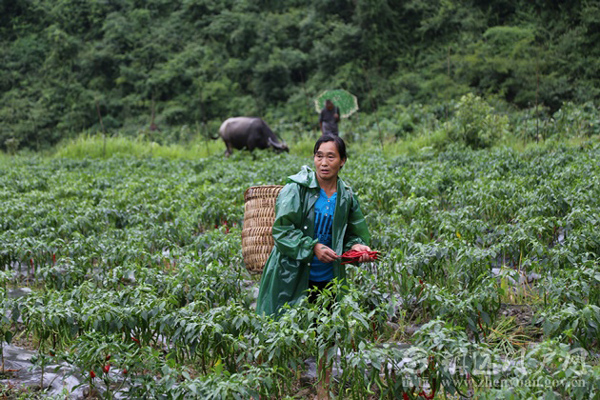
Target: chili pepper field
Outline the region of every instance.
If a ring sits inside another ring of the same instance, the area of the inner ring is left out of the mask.
[[[351,144],[348,161],[341,174],[358,196],[372,233],[372,249],[381,251],[377,263],[350,265],[347,292],[330,308],[335,289],[313,306],[303,304],[286,312],[278,321],[254,313],[259,276],[248,274],[242,261],[241,236],[244,214],[243,193],[250,186],[285,183],[285,178],[313,159],[266,151],[234,153],[228,160],[219,155],[193,161],[124,157],[93,160],[26,156],[1,159],[0,168],[0,275],[2,302],[0,333],[4,346],[19,346],[33,352],[32,367],[41,373],[38,390],[26,395],[40,399],[50,387],[62,387],[62,398],[71,398],[75,390],[85,389],[90,398],[209,399],[272,399],[313,398],[316,378],[307,365],[324,357],[333,368],[332,396],[342,399],[506,398],[593,399],[600,394],[600,146],[597,142],[580,145],[555,144],[518,151],[500,147],[489,150],[421,151],[409,156],[382,155],[378,149],[361,154]],[[3,366],[1,389],[6,397],[23,392],[19,370]],[[50,380],[43,377],[59,368],[79,381],[79,388],[64,386],[64,378]]]

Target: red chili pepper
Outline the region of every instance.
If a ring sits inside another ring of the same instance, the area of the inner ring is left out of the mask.
[[[403,400],[409,400],[409,397],[407,393],[403,392],[402,394]]]
[[[426,394],[424,390],[422,390],[418,395],[423,397],[428,400],[433,400],[435,396],[435,391],[431,391],[433,392],[429,395]]]
[[[128,371],[125,367],[122,372],[125,376],[128,372]]]
[[[376,342],[378,339],[377,329],[375,321],[372,321],[371,324],[373,333],[373,337]]]
[[[53,264],[57,263],[56,262],[56,255],[54,252],[52,255]]]
[[[435,396],[435,390],[432,391],[431,394],[428,395],[424,390],[420,390],[422,391],[418,393],[418,396],[420,396],[428,400],[433,400]]]
[[[427,395],[427,393],[423,390],[422,389],[418,396],[421,396],[428,400],[433,400],[435,396],[436,390],[435,392],[435,388],[432,388],[431,394]],[[436,381],[434,378],[432,381],[433,387],[434,385],[435,387]]]
[[[105,357],[105,361],[107,361],[111,359],[111,355],[109,354]]]
[[[108,374],[110,369],[110,364],[108,364],[103,367],[103,372],[106,374]]]
[[[380,253],[377,251],[362,251],[350,250],[342,254],[341,259],[347,259],[341,263],[343,264],[359,262],[359,260],[363,255],[367,255],[371,258],[378,261]]]
[[[135,342],[139,344],[140,344],[140,341],[136,338],[132,336],[131,339]]]
[[[418,297],[420,297],[423,292],[425,288],[424,283],[421,278],[420,280],[419,278],[419,282],[421,286],[421,288],[419,292]]]
[[[480,328],[484,335],[484,338],[487,339],[487,335],[482,326],[481,319],[481,314],[478,310],[478,319],[477,321]]]
[[[94,371],[92,370],[90,370],[90,378],[93,379],[97,376],[96,375]]]

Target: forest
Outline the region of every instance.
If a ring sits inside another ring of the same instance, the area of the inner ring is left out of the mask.
[[[316,130],[316,115],[311,102],[324,89],[343,88],[359,97],[360,115],[393,121],[391,136],[401,137],[411,132],[411,124],[392,120],[399,110],[426,108],[438,119],[453,117],[460,97],[470,92],[493,104],[497,113],[520,113],[535,117],[536,124],[551,121],[564,104],[593,106],[600,96],[600,5],[595,1],[507,0],[485,1],[433,0],[314,0],[310,1],[236,0],[16,0],[0,2],[0,149],[9,152],[47,149],[66,139],[98,133],[148,139],[160,143],[182,142],[215,135],[221,121],[232,116],[261,116],[271,123],[293,124],[296,133]],[[152,122],[159,129],[150,131]]]

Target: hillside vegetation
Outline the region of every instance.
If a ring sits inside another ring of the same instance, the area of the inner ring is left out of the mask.
[[[399,114],[419,114],[422,105],[437,120],[453,118],[460,97],[470,92],[493,104],[498,110],[522,113],[542,125],[568,103],[598,111],[591,103],[599,99],[600,5],[593,1],[569,2],[510,0],[482,1],[437,0],[433,1],[339,0],[319,1],[109,0],[16,0],[0,4],[0,149],[11,151],[24,148],[40,150],[83,133],[101,132],[99,116],[108,135],[123,134],[159,142],[179,142],[216,133],[219,122],[232,115],[256,115],[265,117],[269,123],[288,124],[294,132],[308,132],[316,126],[316,116],[311,100],[324,89],[344,87],[358,96],[362,113],[378,124],[378,130],[396,137],[411,131],[412,120],[393,120]],[[148,130],[153,114],[158,131]]]

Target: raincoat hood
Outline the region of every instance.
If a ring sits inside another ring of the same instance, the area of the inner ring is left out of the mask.
[[[319,186],[315,173],[312,169],[305,165],[301,169],[298,173],[287,178],[287,183],[296,183],[302,186],[309,188],[318,188]]]

